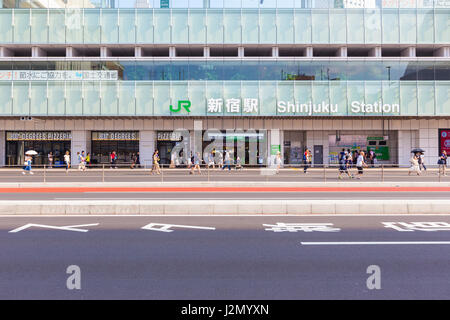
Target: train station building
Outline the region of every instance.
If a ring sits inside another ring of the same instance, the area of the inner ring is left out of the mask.
[[[94,164],[109,163],[109,152],[117,151],[120,163],[128,163],[132,154],[139,154],[141,164],[151,164],[153,151],[159,149],[162,164],[169,163],[176,146],[184,145],[186,154],[210,152],[212,148],[244,156],[243,163],[267,165],[279,150],[286,165],[301,164],[304,148],[310,148],[316,165],[338,163],[338,153],[344,148],[354,150],[375,150],[380,164],[408,165],[412,147],[425,149],[425,163],[435,164],[441,150],[450,151],[450,2],[438,0],[379,0],[373,1],[259,0],[238,1],[208,0],[118,0],[114,1],[68,0],[0,0],[0,166],[22,165],[25,150],[36,150],[35,164],[45,164],[50,150],[59,161],[67,150],[76,164],[76,152],[90,152]]]

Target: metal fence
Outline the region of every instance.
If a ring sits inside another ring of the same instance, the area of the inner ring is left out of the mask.
[[[358,168],[354,165],[348,168],[348,172],[340,169],[339,164],[311,165],[284,165],[279,167],[275,165],[265,166],[255,166],[243,165],[239,167],[235,164],[214,167],[205,165],[186,167],[188,166],[174,168],[169,165],[161,165],[159,170],[147,164],[133,168],[128,164],[114,164],[88,165],[85,170],[77,165],[67,170],[61,167],[50,167],[46,165],[37,165],[32,167],[31,174],[19,166],[7,166],[0,169],[0,182],[85,182],[163,182],[219,182],[223,181],[234,182],[244,181],[251,182],[315,182],[358,181],[372,181],[376,182],[415,181],[440,182],[450,180],[447,176],[445,167],[436,165],[426,165],[426,169],[422,168],[418,173],[409,167],[396,164],[371,164],[363,168],[363,174],[358,175]]]

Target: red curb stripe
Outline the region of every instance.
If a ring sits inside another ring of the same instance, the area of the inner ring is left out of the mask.
[[[64,187],[60,188],[52,187],[26,187],[24,188],[0,188],[0,193],[83,193],[87,192],[108,193],[135,192],[135,193],[144,192],[187,192],[189,193],[202,192],[275,192],[279,193],[284,192],[359,192],[450,192],[450,187],[335,187],[331,188],[323,187],[239,187],[155,187],[102,187],[98,188],[92,187],[83,188],[79,187]]]

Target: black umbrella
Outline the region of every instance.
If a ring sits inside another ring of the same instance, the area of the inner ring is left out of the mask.
[[[412,150],[411,153],[423,153],[426,151],[420,148],[416,148]]]

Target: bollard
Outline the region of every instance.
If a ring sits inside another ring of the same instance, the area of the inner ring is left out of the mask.
[[[102,182],[105,182],[105,166],[103,163],[102,168]]]
[[[384,166],[385,165],[381,164],[381,168],[382,170],[381,169],[382,173],[381,175],[382,179],[382,182],[384,182]]]
[[[163,171],[164,166],[162,163],[160,168],[161,172],[161,181],[163,184],[164,180],[163,175],[164,169]]]
[[[324,182],[326,182],[326,168],[325,164],[323,164],[324,174]]]
[[[44,183],[46,183],[46,166],[44,163]]]

